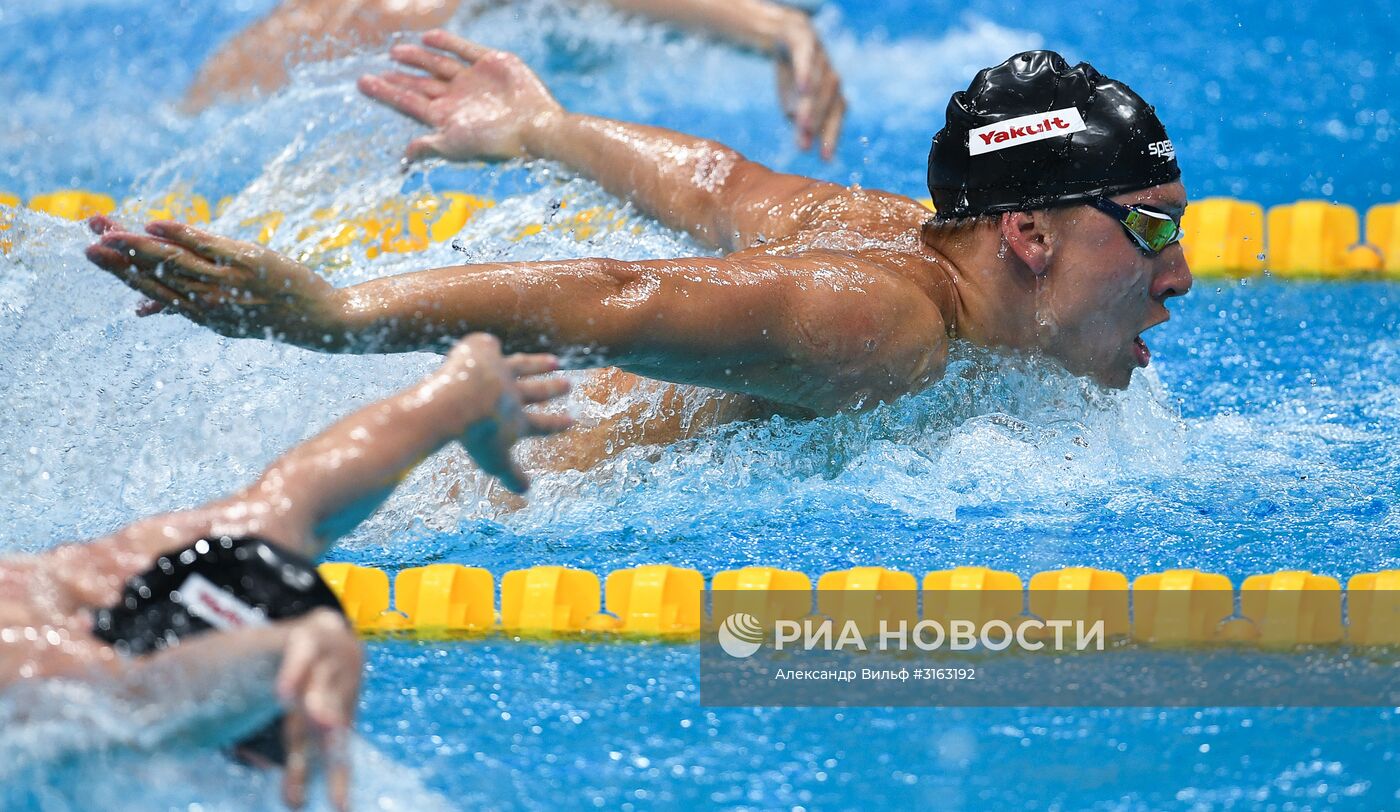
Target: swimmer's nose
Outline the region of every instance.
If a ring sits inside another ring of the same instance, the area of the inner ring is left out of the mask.
[[[1188,293],[1192,286],[1194,280],[1180,244],[1172,246],[1161,256],[1157,272],[1152,283],[1151,294],[1153,298],[1162,301]]]

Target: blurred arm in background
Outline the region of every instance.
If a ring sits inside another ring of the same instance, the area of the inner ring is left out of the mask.
[[[448,23],[456,13],[462,0],[288,0],[267,16],[237,35],[206,62],[186,94],[184,106],[194,113],[220,100],[276,91],[287,81],[287,64],[345,56],[356,48],[381,45],[395,32],[428,30]],[[807,13],[769,0],[606,0],[617,9],[721,37],[772,56],[777,62],[779,92],[785,114],[796,125],[798,145],[804,150],[819,142],[825,159],[834,154],[846,107],[839,80]],[[481,11],[504,0],[476,3]]]

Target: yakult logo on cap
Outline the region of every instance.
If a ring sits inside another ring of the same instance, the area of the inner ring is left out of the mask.
[[[1001,121],[972,130],[969,134],[969,155],[976,155],[1082,131],[1087,129],[1077,108],[1073,107],[1022,116]]]
[[[267,621],[263,612],[217,586],[197,573],[192,573],[179,587],[180,598],[190,614],[203,620],[218,630],[225,630],[266,625]]]

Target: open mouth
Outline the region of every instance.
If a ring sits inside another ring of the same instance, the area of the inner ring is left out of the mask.
[[[1133,348],[1136,360],[1139,367],[1147,367],[1151,359],[1151,352],[1143,338],[1139,335],[1133,339]]]

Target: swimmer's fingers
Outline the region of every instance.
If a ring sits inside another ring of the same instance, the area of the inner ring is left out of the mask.
[[[472,42],[441,29],[435,29],[424,33],[423,42],[431,47],[454,54],[470,64],[497,53],[494,49]]]
[[[202,324],[204,319],[179,292],[148,274],[133,267],[131,259],[122,252],[102,245],[94,245],[87,249],[86,254],[90,261],[112,274],[129,287],[145,296],[149,300],[138,306],[138,315],[148,315],[161,310],[171,310]]]
[[[140,318],[167,312],[167,307],[162,303],[148,298],[139,303],[136,310],[136,315]]]
[[[339,812],[347,812],[350,808],[350,761],[347,730],[337,729],[326,732],[322,744],[322,752],[328,787],[328,792],[332,807]]]
[[[390,51],[391,58],[398,63],[419,69],[440,80],[449,81],[462,71],[464,66],[457,60],[437,52],[413,44],[400,44],[392,47]]]
[[[826,63],[824,57],[820,57],[814,78],[815,85],[808,90],[811,100],[811,104],[801,125],[808,142],[814,141],[826,131],[829,117],[836,109],[838,103],[842,102],[839,78]]]
[[[511,355],[504,359],[506,366],[513,375],[517,377],[536,375],[556,371],[560,367],[557,356],[547,353],[530,354],[520,353]]]
[[[508,458],[508,465],[505,471],[497,474],[498,479],[507,489],[516,494],[525,494],[530,486],[530,479],[518,462],[512,458]]]
[[[276,680],[276,689],[279,699],[285,707],[296,707],[300,705],[310,678],[312,667],[316,660],[317,650],[312,641],[304,635],[294,634],[290,636]]]
[[[299,809],[304,805],[306,797],[306,784],[310,769],[309,736],[309,723],[304,712],[298,708],[294,708],[284,717],[283,728],[283,740],[285,759],[282,793],[284,802],[292,809]]]
[[[559,378],[530,377],[517,381],[516,387],[522,404],[533,404],[545,402],[559,397],[567,393],[571,387],[569,381]]]
[[[796,81],[791,63],[785,60],[780,60],[778,64],[779,97],[781,108],[785,117],[790,121],[795,121],[799,93],[796,88]]]
[[[414,90],[389,82],[378,76],[367,75],[360,78],[357,85],[363,94],[423,124],[433,125],[430,106],[432,101],[426,96]]]
[[[113,219],[104,215],[97,215],[88,219],[87,224],[90,230],[95,234],[102,235],[110,231],[121,230],[120,225]]]
[[[525,421],[518,416],[485,420],[469,429],[461,441],[469,454],[483,472],[498,479],[504,487],[517,494],[523,493],[528,489],[529,479],[511,454],[511,447],[521,433],[515,428],[503,429],[503,420],[524,428]]]
[[[225,281],[226,271],[183,247],[160,239],[122,232],[110,232],[102,238],[101,245],[112,248],[129,256],[131,263],[144,272],[162,279],[176,274],[198,281],[220,283]]]
[[[153,221],[146,226],[147,233],[155,237],[186,249],[217,265],[236,263],[252,265],[265,258],[263,253],[272,253],[280,260],[280,256],[259,246],[219,235],[185,224],[169,221]]]
[[[339,658],[332,656],[323,656],[313,663],[304,690],[302,702],[311,721],[322,731],[348,728],[352,720],[359,689],[360,665],[358,657]]]
[[[572,427],[574,423],[573,418],[566,414],[539,412],[526,412],[527,436],[546,436],[560,433]]]
[[[811,146],[813,131],[811,120],[815,103],[819,77],[817,71],[819,61],[820,47],[809,25],[793,27],[788,33],[784,45],[785,49],[784,60],[791,67],[792,99],[789,116],[797,127],[799,148],[805,150]],[[780,91],[783,78],[780,71]]]
[[[442,95],[448,90],[448,85],[443,81],[433,78],[408,74],[396,71],[390,71],[382,74],[378,77],[389,84],[398,86],[431,99]]]
[[[822,158],[829,161],[834,155],[841,130],[846,109],[846,103],[840,91],[839,82],[831,73],[831,98],[820,120],[819,128]]]
[[[443,139],[438,133],[413,139],[408,145],[405,152],[405,160],[410,164],[420,160],[444,155],[443,146]]]
[[[805,95],[810,93],[815,87],[817,61],[821,50],[820,45],[809,24],[793,27],[788,33],[784,43],[786,59],[792,67],[794,83],[798,92]]]

